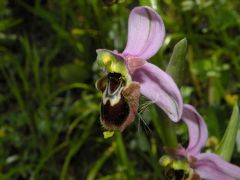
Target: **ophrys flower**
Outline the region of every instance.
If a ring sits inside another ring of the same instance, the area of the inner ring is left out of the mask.
[[[106,69],[106,76],[97,83],[98,88],[103,91],[102,112],[101,117],[101,121],[105,128],[109,130],[113,130],[118,129],[123,130],[129,122],[133,122],[134,116],[127,116],[127,109],[131,109],[131,105],[135,115],[136,114],[139,88],[142,95],[158,105],[168,116],[171,120],[175,122],[179,121],[182,115],[183,104],[180,92],[177,86],[171,77],[165,72],[156,66],[146,61],[157,53],[163,42],[165,35],[165,28],[162,19],[156,11],[149,7],[144,6],[142,7],[137,7],[132,10],[129,17],[128,26],[128,39],[126,47],[122,53],[115,51],[106,50],[102,49],[97,51],[98,55],[97,59],[98,63]],[[127,122],[124,126],[117,124],[112,120],[106,119],[110,117],[114,116],[122,117],[120,124]],[[117,76],[121,79],[115,83],[111,80],[113,75],[115,77]],[[124,110],[125,115],[121,114],[120,108],[126,107],[127,103],[129,107]],[[124,96],[124,90],[126,90],[129,89],[129,93]],[[105,86],[101,86],[102,82],[105,82]],[[111,89],[112,86],[113,92],[106,89]],[[125,104],[120,107],[119,103]],[[104,81],[104,79],[108,79],[108,81]],[[126,117],[130,118],[128,121]]]
[[[168,163],[164,166],[169,166],[178,171],[180,170],[184,171],[183,176],[186,179],[191,179],[195,180],[196,179],[219,180],[240,180],[240,168],[226,161],[219,156],[213,153],[207,152],[201,154],[201,150],[205,145],[207,141],[208,135],[207,127],[203,119],[193,106],[189,105],[184,105],[183,114],[182,118],[188,127],[189,141],[187,148],[181,146],[177,151],[173,151],[173,159],[168,160]],[[165,161],[166,157],[164,157],[161,162]],[[176,164],[179,165],[181,166],[176,166]]]

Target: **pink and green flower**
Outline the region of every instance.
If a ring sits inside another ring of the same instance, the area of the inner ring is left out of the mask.
[[[109,130],[121,130],[121,131],[133,121],[137,112],[139,93],[158,105],[167,115],[171,120],[175,122],[179,121],[182,115],[183,107],[182,97],[178,88],[171,76],[153,64],[149,63],[148,60],[157,53],[163,43],[165,35],[165,28],[162,20],[158,13],[149,7],[144,6],[134,8],[130,14],[128,24],[128,38],[126,47],[121,54],[115,50],[113,51],[102,49],[97,50],[97,61],[105,70],[105,76],[97,82],[97,86],[103,93],[101,117],[101,121],[104,127]],[[116,123],[115,119],[110,120],[107,118],[121,116]],[[120,80],[114,81],[115,77],[111,78],[112,75],[117,76]],[[123,112],[118,110],[120,106],[125,110],[123,116]]]

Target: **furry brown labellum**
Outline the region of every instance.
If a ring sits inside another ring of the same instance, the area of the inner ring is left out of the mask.
[[[101,116],[100,114],[101,123],[106,130],[113,131],[117,130],[122,131],[133,122],[137,113],[139,103],[140,91],[140,85],[136,82],[132,82],[127,85],[125,80],[120,73],[108,73],[107,75],[100,79],[96,83],[96,87],[103,92],[101,107]]]

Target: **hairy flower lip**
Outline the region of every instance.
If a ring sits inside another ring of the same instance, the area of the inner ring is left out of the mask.
[[[136,82],[132,82],[129,86],[122,89],[120,95],[121,97],[118,102],[112,106],[110,106],[106,107],[110,109],[110,111],[114,111],[114,112],[115,113],[111,112],[110,113],[112,117],[108,118],[103,118],[104,115],[101,112],[101,123],[105,129],[109,130],[110,131],[122,131],[133,122],[137,113],[138,106],[140,93],[140,87],[138,83]],[[128,115],[123,119],[119,119],[119,123],[116,123],[116,118],[118,119],[119,117],[114,118],[114,116],[122,114],[124,112],[122,112],[123,109],[120,110],[122,111],[115,110],[114,110],[115,106],[118,108],[118,104],[120,101],[121,105],[123,103],[127,103],[129,111]],[[107,100],[105,103],[106,104],[102,104],[102,109],[107,104]]]

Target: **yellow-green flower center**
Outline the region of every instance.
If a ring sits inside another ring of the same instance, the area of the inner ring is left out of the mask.
[[[165,176],[170,179],[175,178],[186,180],[191,180],[194,175],[194,171],[193,170],[190,166],[187,160],[188,159],[182,158],[177,158],[166,155],[165,155],[161,157],[159,161],[160,165],[165,169]]]
[[[97,62],[100,68],[104,68],[109,73],[120,73],[124,79],[126,83],[126,87],[127,86],[131,83],[132,80],[127,68],[123,60],[116,59],[118,58],[110,52],[106,50],[101,50],[96,53],[98,53],[97,58]]]

